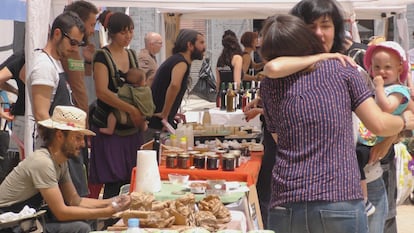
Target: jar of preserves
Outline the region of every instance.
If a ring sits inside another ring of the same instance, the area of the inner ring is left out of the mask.
[[[222,170],[225,171],[234,171],[236,166],[235,161],[235,156],[233,154],[229,153],[222,155]]]
[[[181,169],[188,169],[189,165],[188,162],[189,164],[189,155],[185,153],[183,153],[178,155],[177,163],[177,167]]]
[[[205,162],[206,164],[205,159],[206,161],[205,156],[206,155],[200,154],[193,154],[193,166],[196,168],[201,169],[205,169]]]
[[[241,164],[242,163],[241,158],[241,150],[230,150],[229,153],[233,154],[235,157],[235,163],[236,167],[239,167]]]
[[[207,170],[218,170],[219,166],[219,156],[215,154],[210,154],[209,156],[208,154],[207,161]]]
[[[166,167],[169,168],[176,168],[177,166],[177,154],[167,154],[166,157]]]

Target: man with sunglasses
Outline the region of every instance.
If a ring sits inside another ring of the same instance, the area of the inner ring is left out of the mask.
[[[60,59],[67,57],[71,54],[78,52],[79,47],[84,44],[83,40],[85,33],[85,29],[84,24],[77,14],[70,12],[65,12],[60,15],[53,21],[46,46],[42,49],[36,50],[32,69],[28,71],[29,74],[27,82],[28,90],[34,118],[36,122],[49,119],[56,105],[75,105],[72,96],[72,91],[67,81],[66,74],[62,66]],[[40,148],[41,140],[34,139],[35,144],[35,148]],[[79,175],[83,175],[83,169],[73,172]],[[37,135],[36,131],[33,135]]]

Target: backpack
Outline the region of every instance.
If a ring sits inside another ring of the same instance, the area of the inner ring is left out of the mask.
[[[106,61],[108,65],[109,76],[115,89],[111,91],[117,92],[119,88],[123,86],[125,82],[120,76],[119,72],[113,59],[111,54],[107,48],[97,49],[95,54],[93,60],[95,60],[96,54],[103,53]],[[107,117],[111,111],[103,108],[97,104],[93,104],[90,109],[90,119],[93,124],[101,128],[106,127],[107,123]],[[133,134],[139,130],[134,127],[126,127],[118,128],[118,124],[114,133],[119,135],[124,136]],[[127,49],[127,51],[131,67],[132,68],[137,68],[138,66],[137,58],[135,52],[131,49]]]

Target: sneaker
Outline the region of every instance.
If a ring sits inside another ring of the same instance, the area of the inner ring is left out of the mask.
[[[375,207],[374,204],[373,206],[371,202],[367,200],[365,204],[365,209],[367,216],[368,216],[372,215],[375,211]]]

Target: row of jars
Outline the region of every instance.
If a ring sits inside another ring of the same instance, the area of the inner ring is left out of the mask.
[[[201,153],[197,151],[190,151],[186,153],[174,154],[166,154],[166,168],[173,168],[186,169],[193,168],[198,169],[217,170],[220,168],[224,171],[234,171],[236,167],[239,167],[241,163],[241,150],[231,150],[227,152],[223,150],[218,150],[215,152],[207,152]]]

